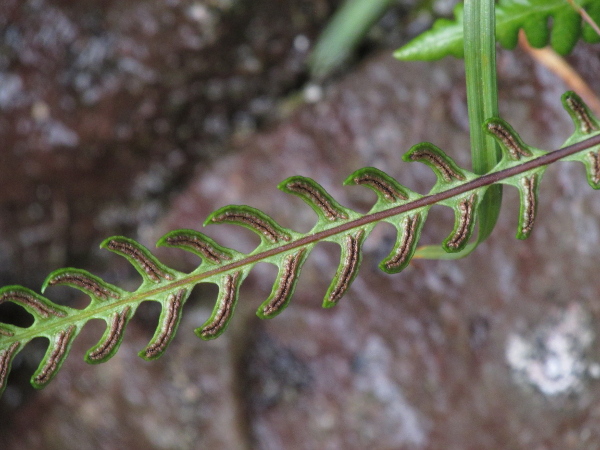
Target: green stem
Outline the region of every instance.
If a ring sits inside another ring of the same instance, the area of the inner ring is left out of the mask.
[[[487,119],[498,116],[498,97],[496,67],[495,26],[495,17],[494,0],[465,0],[463,21],[465,73],[472,162],[472,171],[477,174],[489,173],[501,159],[501,153],[493,137],[485,134],[482,125]],[[477,240],[471,243],[463,250],[457,253],[447,254],[440,245],[420,247],[414,257],[425,259],[458,259],[466,256],[491,234],[499,216],[502,197],[502,186],[496,185],[489,188],[480,204],[478,213],[479,227]]]
[[[394,0],[346,0],[332,18],[319,38],[309,60],[312,75],[316,78],[322,78],[326,76],[348,57],[350,53],[361,41],[375,22],[382,16]]]
[[[496,77],[495,17],[494,0],[465,0],[464,15],[464,33],[465,67],[472,161],[473,172],[477,174],[483,174],[491,171],[500,159],[500,151],[492,137],[484,134],[482,125],[486,119],[498,116],[498,94]],[[494,227],[500,212],[502,193],[502,186],[492,186],[487,192],[479,208],[479,231],[477,243],[481,242],[489,236]]]

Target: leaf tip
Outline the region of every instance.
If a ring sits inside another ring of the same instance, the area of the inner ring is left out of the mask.
[[[109,247],[110,242],[118,236],[112,236],[105,239],[100,243],[99,248],[104,249],[108,249]]]
[[[216,223],[216,222],[214,219],[220,212],[222,208],[220,208],[216,210],[209,214],[202,224],[204,226],[210,225]]]

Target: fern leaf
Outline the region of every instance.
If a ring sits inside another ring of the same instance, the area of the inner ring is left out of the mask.
[[[58,305],[24,286],[8,286],[0,289],[0,303],[11,302],[23,307],[34,319],[31,326],[24,328],[9,324],[0,324],[0,393],[4,390],[14,357],[34,338],[45,337],[49,342],[46,353],[30,381],[35,388],[44,388],[56,375],[69,352],[74,340],[89,320],[103,319],[107,328],[98,343],[86,353],[85,360],[92,364],[105,362],[119,350],[127,324],[143,301],[160,302],[162,309],[157,329],[146,347],[139,352],[140,357],[150,361],[162,355],[177,332],[184,305],[194,287],[200,283],[215,283],[220,291],[211,315],[195,332],[202,340],[215,339],[225,331],[233,316],[243,281],[258,262],[267,262],[278,267],[278,274],[270,295],[258,306],[257,315],[262,318],[271,318],[282,312],[290,303],[303,266],[316,244],[323,241],[335,242],[341,249],[339,266],[323,299],[323,308],[335,306],[348,290],[358,274],[362,257],[362,245],[376,225],[384,220],[397,228],[397,239],[393,249],[379,266],[386,273],[396,273],[405,268],[413,256],[430,208],[436,204],[452,208],[455,217],[452,230],[442,244],[446,252],[459,252],[467,247],[475,225],[478,206],[488,187],[500,182],[519,189],[521,203],[517,238],[524,239],[532,233],[538,201],[538,188],[547,165],[561,159],[577,161],[585,165],[589,184],[595,189],[600,188],[600,123],[576,94],[569,92],[563,96],[563,103],[574,122],[575,130],[560,150],[549,152],[526,145],[512,127],[496,117],[485,122],[483,129],[497,140],[503,151],[502,159],[490,173],[478,176],[460,167],[440,149],[429,143],[417,144],[402,157],[405,161],[425,163],[436,174],[436,183],[426,195],[412,191],[379,169],[363,168],[350,175],[344,183],[364,186],[376,192],[377,200],[369,212],[362,214],[341,205],[318,183],[306,177],[290,177],[279,185],[282,190],[300,197],[318,214],[316,224],[308,233],[301,233],[283,227],[261,211],[247,206],[229,205],[210,214],[206,223],[231,223],[249,228],[261,237],[260,245],[247,254],[221,246],[208,236],[193,230],[169,231],[156,245],[174,247],[191,252],[201,259],[199,266],[190,273],[182,273],[165,266],[145,247],[133,240],[123,237],[110,237],[100,245],[126,258],[143,277],[140,286],[133,293],[110,284],[84,270],[71,268],[59,269],[50,274],[42,286],[42,291],[52,286],[63,285],[80,290],[91,298],[90,304],[81,310]]]
[[[315,181],[307,177],[295,176],[287,179],[280,183],[278,187],[284,192],[296,195],[303,199],[317,214],[320,220],[325,220],[331,222],[357,217],[357,213],[343,207],[328,194],[324,188]]]
[[[582,17],[564,0],[499,0],[496,6],[496,37],[502,46],[511,50],[517,45],[519,29],[523,29],[531,47],[540,48],[549,44],[560,54],[565,55],[571,52],[576,43],[581,37],[589,42],[598,42],[600,38],[587,23],[582,26]],[[463,4],[458,4],[454,12],[455,20],[439,19],[435,22],[431,30],[424,32],[396,51],[394,57],[403,60],[436,60],[449,55],[463,57]],[[600,19],[600,6],[595,0],[581,0],[579,3],[596,22]],[[548,24],[552,19],[552,30],[550,31]]]
[[[517,177],[502,181],[502,183],[514,186],[518,189],[520,198],[520,209],[518,229],[516,237],[519,239],[526,239],[530,234],[532,230],[537,210],[538,186],[547,166],[543,166]],[[501,148],[505,152],[506,158],[514,163],[523,160],[531,160],[547,154],[545,151],[528,146],[525,144],[511,126],[501,119],[493,118],[485,122],[484,126],[486,131],[495,138]]]
[[[378,195],[378,202],[382,202],[388,205],[404,200],[409,200],[408,190],[387,174],[377,168],[367,167],[358,170],[350,175],[344,182],[344,186],[352,184],[359,185],[363,185],[372,189]]]
[[[66,328],[59,331],[49,337],[50,344],[43,359],[38,368],[33,375],[31,379],[31,383],[35,388],[40,389],[52,380],[62,365],[68,354],[73,341],[81,329],[75,325],[71,325]]]
[[[161,356],[174,336],[181,318],[181,312],[184,304],[189,295],[189,290],[182,288],[173,293],[169,294],[166,301],[162,306],[162,311],[159,321],[159,325],[152,339],[146,348],[138,354],[146,360],[152,360]]]
[[[391,252],[379,265],[380,269],[389,274],[401,272],[407,266],[415,253],[420,234],[425,221],[426,211],[410,215],[406,215],[399,224],[394,223],[398,231],[398,237],[394,248]]]
[[[85,357],[86,362],[93,364],[104,362],[111,358],[117,351],[123,339],[123,333],[128,322],[132,315],[130,306],[126,306],[122,311],[113,313],[110,317],[106,319],[107,327],[103,335],[98,344],[88,351]]]
[[[144,247],[135,241],[131,239],[120,236],[116,236],[107,239],[101,243],[100,247],[105,248],[126,258],[135,268],[143,278],[145,283],[160,283],[166,281],[173,281],[175,277],[173,272],[162,264]]]
[[[600,122],[591,112],[589,108],[581,99],[578,95],[571,91],[569,91],[562,95],[562,102],[564,107],[570,115],[574,123],[575,131],[566,141],[563,145],[567,146],[591,136],[597,135],[600,131]],[[591,149],[584,154],[573,155],[564,159],[568,161],[579,161],[585,165],[588,184],[594,189],[600,189],[600,151],[597,149]]]
[[[246,206],[228,205],[212,213],[205,222],[205,225],[210,224],[228,223],[240,225],[257,233],[263,241],[263,244],[284,242],[291,241],[291,230],[286,230],[278,224],[270,217],[257,209]]]
[[[231,249],[224,248],[207,236],[194,230],[175,230],[168,233],[157,242],[157,247],[163,246],[168,247],[178,248],[189,251],[200,257],[205,262],[209,264],[218,265],[226,261],[230,261],[238,253]]]
[[[221,335],[225,330],[233,314],[239,295],[239,288],[246,274],[241,271],[237,271],[221,276],[220,289],[218,298],[210,318],[204,323],[202,327],[196,329],[195,332],[197,336],[204,340],[214,339]]]
[[[341,253],[340,263],[332,281],[328,289],[322,304],[324,308],[334,307],[348,289],[358,273],[361,261],[362,252],[361,251],[364,240],[368,233],[366,229],[372,229],[372,226],[368,227],[362,227],[352,233],[348,233],[343,236],[343,241],[340,245],[342,250]]]
[[[110,298],[118,299],[123,295],[123,291],[116,286],[110,284],[84,270],[73,268],[66,268],[56,270],[47,277],[40,290],[43,294],[48,286],[65,285],[75,288],[85,293],[94,301],[104,301]]]
[[[312,246],[308,246],[287,254],[281,265],[271,293],[258,309],[257,314],[261,319],[272,318],[279,314],[288,306],[297,283],[302,266],[306,260]]]

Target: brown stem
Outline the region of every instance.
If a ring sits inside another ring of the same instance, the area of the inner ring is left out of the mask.
[[[543,166],[551,164],[563,158],[600,144],[600,133],[588,139],[551,152],[517,166],[483,175],[471,181],[439,193],[424,196],[418,199],[389,209],[366,215],[354,220],[349,221],[337,226],[304,237],[284,245],[261,252],[193,277],[199,280],[210,276],[219,273],[260,261],[271,256],[313,243],[320,241],[328,237],[365,225],[380,221],[386,218],[438,203],[442,201],[482,187],[491,185],[503,180]]]

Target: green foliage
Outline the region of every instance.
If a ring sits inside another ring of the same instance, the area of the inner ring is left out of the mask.
[[[496,7],[496,38],[506,49],[512,49],[517,45],[519,29],[523,29],[530,44],[537,48],[550,44],[559,54],[569,54],[580,37],[589,42],[600,42],[600,38],[587,23],[582,24],[582,19],[566,0],[498,0]],[[463,4],[458,4],[454,12],[455,20],[440,19],[435,22],[432,29],[420,35],[395,52],[395,57],[402,60],[435,60],[450,55],[461,58],[464,54],[463,23]],[[600,21],[600,3],[596,0],[580,0],[579,3],[595,21]],[[551,19],[552,27],[551,33],[548,25]]]
[[[465,72],[472,166],[475,173],[480,174],[489,172],[499,161],[501,154],[493,139],[482,131],[481,125],[486,119],[499,116],[496,59],[496,45],[494,37],[495,22],[494,5],[494,0],[465,0],[464,23]],[[490,235],[499,216],[502,196],[502,186],[494,186],[489,189],[480,205],[477,242],[464,253],[467,254]]]
[[[326,76],[342,62],[358,44],[369,30],[394,0],[346,0],[335,14],[319,38],[309,60],[312,75],[318,78]]]
[[[535,217],[539,183],[548,164],[564,157],[586,164],[590,186],[600,188],[600,155],[600,125],[576,94],[569,92],[564,95],[563,104],[575,122],[575,133],[566,141],[571,146],[549,153],[526,145],[508,124],[497,117],[486,121],[484,129],[497,141],[503,151],[502,159],[490,174],[478,175],[460,167],[437,147],[426,142],[416,145],[403,157],[404,161],[425,163],[434,171],[437,181],[428,194],[422,195],[407,188],[382,171],[372,168],[360,169],[349,176],[343,184],[363,185],[377,192],[377,201],[368,213],[361,214],[336,202],[323,187],[311,179],[299,176],[288,178],[279,185],[280,190],[299,196],[318,213],[317,222],[309,232],[301,233],[281,226],[275,220],[258,210],[247,206],[229,205],[210,214],[206,223],[230,223],[248,228],[260,235],[261,241],[254,250],[246,254],[221,246],[204,234],[193,230],[175,230],[162,237],[156,245],[173,247],[192,252],[203,261],[191,273],[183,273],[165,266],[144,247],[135,241],[124,237],[110,237],[101,246],[127,259],[142,276],[142,283],[133,293],[114,286],[83,270],[71,268],[60,269],[51,273],[43,284],[42,291],[51,286],[64,285],[79,289],[91,298],[89,305],[83,309],[63,307],[23,286],[8,286],[0,289],[0,303],[11,302],[20,305],[34,317],[33,325],[27,327],[0,323],[0,392],[4,389],[13,359],[33,338],[44,337],[50,342],[47,351],[31,380],[33,387],[42,388],[52,380],[69,353],[74,340],[88,321],[98,318],[106,322],[106,331],[98,343],[84,356],[88,363],[105,362],[115,354],[121,344],[126,325],[143,301],[160,302],[162,309],[156,333],[139,355],[148,361],[161,357],[176,333],[184,306],[194,286],[200,283],[215,283],[220,289],[211,317],[194,332],[203,340],[214,339],[224,332],[233,314],[242,282],[257,263],[266,262],[278,267],[278,275],[270,295],[258,308],[257,315],[262,318],[271,318],[282,312],[290,302],[303,265],[317,243],[325,241],[334,242],[341,247],[340,263],[323,300],[323,307],[332,307],[338,303],[358,274],[362,253],[362,245],[377,223],[388,222],[397,229],[397,240],[389,255],[379,265],[387,274],[401,271],[412,258],[430,207],[437,204],[453,208],[455,219],[452,231],[442,245],[446,252],[455,253],[465,249],[472,234],[479,206],[487,190],[498,183],[514,186],[520,191],[521,208],[517,237],[523,239],[531,233]]]

